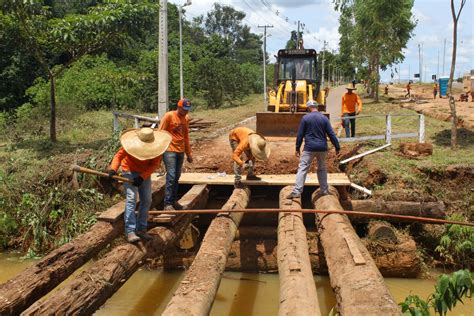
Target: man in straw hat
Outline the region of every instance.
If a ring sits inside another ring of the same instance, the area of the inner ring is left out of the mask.
[[[345,128],[346,137],[355,137],[355,116],[361,112],[362,108],[362,103],[360,98],[357,94],[352,91],[356,89],[350,84],[346,86],[347,91],[342,97],[342,101],[341,116],[344,128]],[[357,109],[355,108],[357,104]],[[350,124],[350,129],[348,128]]]
[[[302,119],[299,126],[296,142],[296,150],[295,155],[300,158],[295,185],[292,191],[287,198],[292,199],[301,197],[307,173],[315,156],[317,160],[317,175],[320,188],[322,194],[328,194],[326,158],[328,148],[327,144],[326,135],[328,135],[338,154],[340,149],[340,145],[327,117],[321,113],[317,111],[318,104],[313,100],[309,100],[306,104],[311,113],[305,115]],[[304,138],[305,143],[303,153],[299,152]]]
[[[191,102],[187,99],[182,99],[178,101],[176,110],[167,112],[161,120],[159,128],[160,130],[164,130],[170,133],[172,137],[171,144],[168,149],[163,155],[163,159],[167,173],[166,176],[166,184],[164,202],[164,210],[170,210],[181,209],[181,206],[177,202],[178,185],[185,154],[189,163],[193,162],[189,136],[189,118],[188,113],[191,108]]]
[[[252,130],[246,127],[237,127],[230,132],[229,137],[230,145],[233,151],[232,160],[233,158],[234,172],[235,176],[234,185],[237,189],[242,187],[241,181],[243,170],[248,170],[246,180],[260,180],[262,179],[254,175],[255,159],[264,160],[268,159],[271,151],[269,146],[267,145],[264,137],[256,133]],[[241,159],[242,153],[245,153],[247,159],[245,162]]]
[[[126,195],[126,202],[124,215],[125,227],[125,232],[128,242],[133,243],[141,239],[148,240],[153,238],[146,233],[147,229],[147,225],[148,211],[150,207],[152,194],[151,189],[151,174],[161,163],[162,155],[168,147],[171,141],[171,135],[164,131],[154,130],[150,128],[142,128],[140,129],[129,129],[123,132],[120,137],[120,141],[122,146],[115,155],[110,166],[109,174],[109,178],[116,174],[119,167],[121,167],[123,176],[134,181],[131,183],[124,183]],[[140,201],[137,219],[135,212],[137,197],[138,193]]]

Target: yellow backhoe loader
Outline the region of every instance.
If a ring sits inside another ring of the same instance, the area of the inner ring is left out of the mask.
[[[278,54],[274,72],[274,88],[268,91],[268,103],[267,112],[256,113],[257,123],[257,132],[265,136],[295,136],[302,116],[306,114],[308,110],[306,104],[308,100],[316,100],[320,106],[318,110],[324,112],[326,105],[325,91],[320,89],[320,79],[317,66],[317,52],[313,49],[283,49],[278,51]]]

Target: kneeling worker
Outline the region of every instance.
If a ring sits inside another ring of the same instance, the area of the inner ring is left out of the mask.
[[[318,105],[315,101],[311,100],[307,102],[307,106],[312,113],[306,114],[302,119],[298,131],[296,142],[296,150],[295,155],[300,158],[295,185],[292,192],[287,198],[292,199],[301,197],[303,190],[307,174],[315,156],[317,160],[317,175],[321,192],[324,196],[329,193],[328,189],[327,176],[326,157],[328,149],[327,144],[326,135],[328,135],[338,154],[340,149],[340,145],[328,118],[317,110]],[[303,153],[300,155],[300,148],[304,139],[305,143]]]
[[[131,243],[138,242],[140,239],[149,240],[153,238],[147,234],[147,226],[148,212],[152,201],[151,180],[151,175],[161,163],[163,153],[166,151],[171,142],[172,136],[167,131],[154,130],[150,128],[142,128],[140,129],[131,129],[124,131],[120,137],[121,147],[114,157],[108,172],[110,178],[117,173],[120,166],[122,170],[122,176],[133,181],[132,183],[124,183],[126,195],[126,201],[124,214],[125,230],[127,241]],[[138,217],[134,214],[138,195],[140,199]]]
[[[268,160],[270,153],[270,149],[267,145],[264,137],[245,127],[237,127],[230,132],[229,137],[230,145],[233,151],[232,157],[233,161],[235,178],[234,184],[236,188],[242,187],[241,180],[243,170],[248,170],[246,180],[260,180],[262,179],[254,175],[255,159],[256,158],[260,160]],[[247,160],[244,162],[241,158],[242,153],[245,153]]]

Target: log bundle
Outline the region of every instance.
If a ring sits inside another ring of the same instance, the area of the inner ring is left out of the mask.
[[[111,222],[99,221],[91,227],[89,231],[77,237],[70,242],[54,250],[42,259],[5,283],[0,285],[0,315],[5,315],[18,314],[45,295],[68,277],[76,270],[96,255],[108,244],[123,233],[124,227],[123,218],[119,216],[121,220]],[[158,203],[163,199],[164,193],[164,182],[160,181],[153,184],[153,202],[155,206]],[[125,204],[125,200],[116,204],[104,212],[118,214],[123,214]]]
[[[23,315],[90,315],[96,310],[123,285],[146,259],[150,257],[155,257],[162,253],[176,242],[184,232],[192,220],[192,215],[182,216],[180,221],[172,227],[156,227],[148,232],[153,236],[153,240],[144,243],[132,244],[127,243],[114,248],[102,258],[90,266],[63,287],[43,301],[38,301],[25,311]],[[207,185],[196,185],[181,198],[179,202],[184,208],[202,207],[206,204],[208,193]]]

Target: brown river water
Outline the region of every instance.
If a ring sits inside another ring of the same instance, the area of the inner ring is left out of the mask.
[[[279,283],[278,274],[265,274],[225,272],[222,280],[210,315],[214,316],[227,315],[233,316],[250,315],[278,315]],[[157,270],[149,271],[142,268],[130,278],[113,297],[109,299],[94,315],[127,315],[131,316],[150,315],[160,315],[184,275],[183,271],[167,272]],[[417,279],[386,278],[385,281],[396,301],[401,303],[408,294],[416,294],[425,299],[434,289],[435,280]],[[0,284],[17,274],[34,262],[33,260],[22,260],[17,254],[0,254]],[[327,315],[335,303],[335,298],[332,292],[328,276],[314,276],[317,288],[320,307],[323,315]],[[465,299],[465,305],[459,305],[447,315],[455,315],[474,316],[474,300]]]

